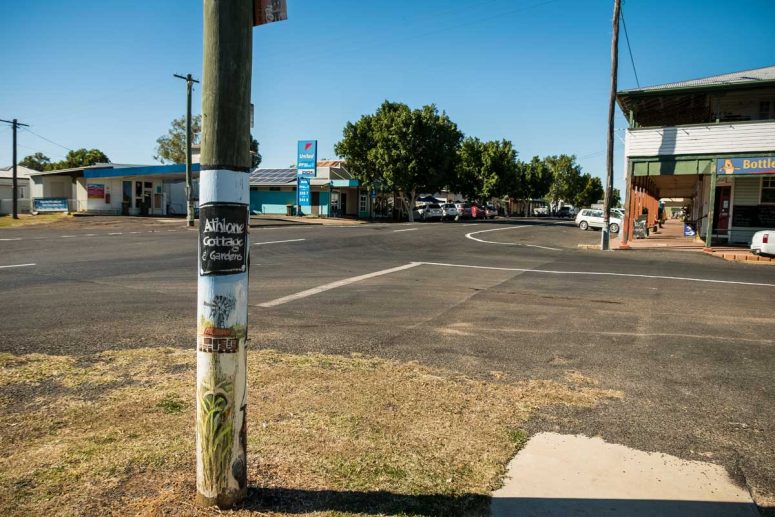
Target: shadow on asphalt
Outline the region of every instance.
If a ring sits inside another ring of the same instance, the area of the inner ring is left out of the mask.
[[[523,515],[560,516],[570,515],[583,516],[614,515],[627,517],[656,515],[674,517],[691,515],[714,516],[745,516],[752,517],[760,515],[755,504],[725,502],[621,499],[500,498],[496,499],[480,494],[447,495],[443,494],[413,495],[384,492],[316,490],[250,487],[247,500],[239,509],[260,512],[277,512],[295,514],[318,512],[350,512],[374,515],[413,514],[432,516],[469,515],[517,516]]]

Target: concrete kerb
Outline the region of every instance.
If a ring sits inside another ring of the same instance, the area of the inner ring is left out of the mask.
[[[758,516],[759,512],[748,490],[736,484],[721,466],[704,462],[683,460],[666,454],[645,452],[606,442],[601,439],[552,433],[539,433],[530,439],[524,448],[509,463],[503,487],[492,493],[491,515],[495,517],[518,515],[558,516],[563,515],[658,515],[677,516],[681,515]]]

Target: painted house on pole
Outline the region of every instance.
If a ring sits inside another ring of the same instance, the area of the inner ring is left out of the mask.
[[[684,198],[687,210],[687,221],[708,246],[717,243],[748,243],[755,231],[766,228],[775,228],[775,66],[709,77],[617,92],[618,104],[629,121],[625,139],[626,213],[625,227],[621,233],[622,245],[632,238],[634,221],[641,216],[650,226],[656,222],[659,198]]]

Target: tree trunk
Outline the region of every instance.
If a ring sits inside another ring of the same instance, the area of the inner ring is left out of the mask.
[[[402,201],[407,211],[408,218],[408,222],[413,223],[414,221],[413,209],[414,203],[415,190],[411,190],[411,197],[408,199],[403,193],[401,196]]]

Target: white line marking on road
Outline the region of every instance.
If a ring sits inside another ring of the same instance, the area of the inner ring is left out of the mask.
[[[492,270],[547,274],[571,275],[608,276],[673,280],[677,280],[706,283],[741,285],[752,286],[775,287],[775,284],[737,281],[686,277],[680,277],[657,275],[652,275],[608,272],[570,271],[544,270],[538,269],[512,268],[458,264],[429,262],[420,262],[418,264],[451,267]]]
[[[280,305],[317,294],[340,287],[372,278],[412,268],[422,264],[418,262],[412,262],[407,264],[400,266],[353,277],[337,281],[314,288],[303,291],[260,304],[258,306],[266,308],[272,307]]]
[[[476,234],[497,231],[509,230],[522,228],[526,228],[528,226],[512,226],[512,227],[483,230],[469,233],[464,236],[472,240],[484,243],[512,246],[521,246],[538,248],[557,251],[561,251],[561,249],[552,247],[521,243],[507,243],[495,241],[490,241],[474,237],[472,236]]]
[[[279,241],[269,241],[263,242],[253,243],[253,245],[257,245],[274,244],[281,243],[296,242],[303,241],[307,240],[303,238],[299,238],[299,239],[277,240]]]
[[[479,224],[477,223],[466,223],[464,224],[460,225],[462,226],[471,226]]]
[[[166,231],[171,232],[175,232],[178,230],[174,229],[169,229]]]
[[[407,228],[409,229],[404,229],[394,230],[394,234],[396,232],[400,232],[413,231],[419,229],[417,228]]]
[[[138,234],[142,232],[137,231],[132,231],[128,233],[133,234]]]
[[[86,234],[84,235],[88,237],[95,236],[97,235],[93,233],[92,233],[88,234]]]
[[[108,235],[121,235],[124,233],[122,232],[111,232],[113,233],[108,233]]]
[[[18,241],[23,239],[19,237],[15,238],[4,238],[0,239],[0,241]]]
[[[29,263],[27,264],[5,265],[0,266],[0,269],[5,268],[27,267],[37,265],[34,263]]]
[[[78,237],[75,235],[62,235],[59,237],[64,238],[69,238]]]

